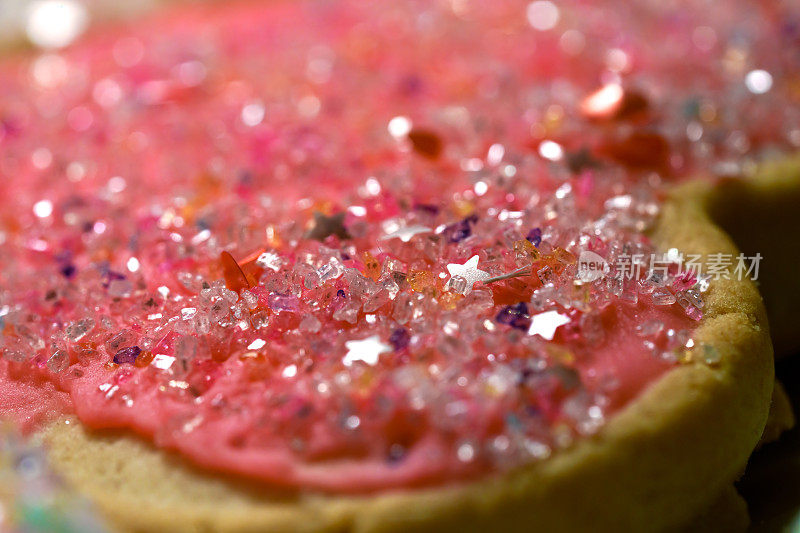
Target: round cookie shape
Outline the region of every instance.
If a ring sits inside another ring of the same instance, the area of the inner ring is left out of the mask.
[[[105,508],[122,471],[134,481],[136,465],[149,464],[177,483],[161,499],[176,504],[143,517],[106,509],[114,522],[127,528],[247,528],[221,502],[261,515],[260,527],[356,528],[487,524],[502,515],[515,528],[537,507],[543,529],[554,526],[640,527],[646,515],[619,511],[634,501],[650,512],[683,505],[660,525],[674,525],[698,511],[729,483],[763,428],[771,371],[766,329],[756,292],[729,267],[710,277],[679,271],[681,253],[699,257],[701,267],[738,252],[706,221],[707,184],[669,190],[664,183],[784,142],[790,122],[781,111],[788,92],[779,68],[744,70],[734,54],[731,72],[699,57],[687,62],[635,46],[595,51],[591,29],[601,12],[586,10],[573,33],[546,33],[565,15],[549,2],[495,5],[469,15],[451,7],[377,9],[354,3],[317,10],[305,3],[175,12],[126,31],[102,33],[71,50],[7,65],[11,82],[6,90],[21,102],[5,111],[2,133],[17,198],[7,200],[11,217],[3,220],[3,253],[14,261],[1,273],[4,292],[2,384],[5,413],[30,430],[72,412],[80,422],[47,430],[57,467]],[[199,499],[215,494],[216,505],[185,502],[181,484],[209,478],[188,466],[164,466],[168,450],[220,476]],[[631,488],[570,517],[566,507],[586,499],[627,466]],[[724,88],[741,83],[747,93],[676,84],[672,95],[658,92],[683,69],[700,68]],[[764,120],[722,143],[720,135],[741,124],[720,110],[732,103]],[[728,20],[690,34],[693,45],[711,51],[709,32],[724,42],[734,32]],[[158,453],[129,438],[84,433],[84,428],[132,430],[158,446]],[[672,32],[657,19],[635,15],[634,44],[650,31]],[[700,440],[692,460],[674,443],[696,436]],[[218,480],[228,475],[250,478],[230,486]],[[479,38],[486,62],[470,54]],[[648,260],[665,251],[661,272]],[[676,496],[679,487],[695,499],[689,503]],[[258,497],[241,486],[259,482]],[[487,31],[474,33],[474,14]],[[142,491],[132,480],[119,490]]]
[[[217,476],[211,476],[132,437],[110,433],[90,434],[76,424],[55,423],[42,436],[50,448],[50,459],[57,470],[100,505],[102,512],[122,530],[231,531],[304,529],[326,531],[480,530],[496,526],[510,531],[651,530],[667,530],[684,524],[708,505],[739,475],[765,424],[772,387],[772,357],[762,302],[751,282],[732,282],[716,284],[708,294],[708,312],[695,336],[719,349],[722,359],[713,367],[698,361],[672,369],[610,421],[595,436],[582,439],[547,460],[496,477],[439,488],[394,491],[383,495],[333,497],[314,493],[287,494]],[[709,194],[707,188],[693,184],[666,203],[653,237],[667,246],[682,241],[688,249],[705,255],[736,250],[725,235],[710,223],[704,207]],[[145,515],[134,510],[145,507],[149,512]],[[132,505],[118,506],[121,499]]]

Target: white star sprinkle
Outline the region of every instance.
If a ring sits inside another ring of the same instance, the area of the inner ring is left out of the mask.
[[[385,235],[380,238],[380,240],[389,240],[395,238],[399,238],[403,242],[408,242],[416,235],[422,233],[428,233],[432,231],[430,228],[422,226],[408,226],[399,228],[393,232]]]
[[[549,311],[532,316],[531,324],[528,331],[528,335],[539,335],[547,340],[552,340],[555,334],[557,328],[570,322],[570,318],[555,311]]]
[[[381,342],[377,334],[361,340],[346,341],[345,344],[348,352],[343,359],[343,364],[349,368],[354,362],[361,361],[372,366],[376,365],[381,354],[392,351],[390,346]]]
[[[462,265],[455,263],[448,264],[446,267],[451,276],[448,284],[452,289],[465,295],[471,293],[474,283],[480,281],[484,281],[490,278],[489,273],[478,269],[479,255],[474,255]],[[467,284],[461,290],[452,282],[455,277],[463,278]]]

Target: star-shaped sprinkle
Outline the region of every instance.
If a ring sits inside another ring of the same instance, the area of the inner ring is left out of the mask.
[[[348,367],[352,366],[355,362],[360,361],[372,366],[378,364],[379,356],[383,353],[392,352],[392,347],[380,341],[379,335],[374,335],[361,340],[346,341],[345,344],[348,352],[343,359],[343,364]]]
[[[409,226],[405,227],[402,227],[392,232],[381,237],[380,240],[390,240],[398,237],[402,242],[408,242],[417,234],[432,232],[431,228],[420,226]]]
[[[491,276],[486,272],[478,269],[479,255],[474,255],[462,265],[455,263],[448,264],[446,267],[451,276],[448,285],[455,290],[465,295],[471,293],[474,283],[487,280]],[[467,281],[463,287],[456,287],[456,282],[452,281],[457,277]]]
[[[557,328],[570,322],[570,318],[556,311],[548,311],[533,316],[528,331],[528,335],[539,335],[547,340],[552,340],[555,334]]]
[[[305,236],[307,238],[321,241],[325,240],[328,236],[335,235],[342,239],[347,239],[351,237],[344,225],[344,218],[346,213],[342,212],[335,214],[329,216],[319,212],[314,212],[312,227],[307,232]]]

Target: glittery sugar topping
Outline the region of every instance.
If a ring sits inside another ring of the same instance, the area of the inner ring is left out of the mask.
[[[692,2],[670,7],[658,1],[622,12],[597,2],[347,2],[181,9],[121,31],[95,34],[71,49],[39,54],[3,65],[0,92],[0,175],[10,191],[0,199],[0,320],[4,395],[19,382],[51,383],[86,426],[131,428],[209,468],[231,471],[283,486],[352,492],[440,482],[503,470],[542,458],[601,428],[605,421],[672,365],[692,359],[718,364],[719,353],[691,337],[702,316],[708,279],[680,271],[678,250],[655,250],[648,237],[666,185],[703,169],[722,175],[739,174],[760,157],[800,144],[791,46],[799,38],[793,26],[771,40],[776,22],[799,19],[764,2],[764,17],[733,17]],[[750,3],[734,2],[725,13],[741,13]]]

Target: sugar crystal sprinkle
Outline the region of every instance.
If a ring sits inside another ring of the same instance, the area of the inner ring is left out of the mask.
[[[381,354],[391,351],[391,347],[380,341],[377,334],[362,340],[354,340],[345,342],[347,353],[343,360],[343,364],[348,367],[359,361],[367,364],[373,366],[377,364]]]
[[[283,487],[355,492],[467,478],[545,458],[582,436],[592,434],[658,375],[681,363],[724,365],[725,353],[692,339],[714,279],[680,272],[681,250],[657,250],[647,233],[657,219],[665,188],[701,171],[733,174],[798,145],[796,36],[788,29],[800,25],[800,12],[788,2],[653,2],[631,11],[606,1],[343,2],[218,5],[204,15],[166,14],[127,29],[95,33],[71,47],[46,49],[1,67],[4,97],[0,106],[0,177],[11,193],[0,198],[0,380],[26,375],[64,390],[86,426],[114,425],[135,430],[194,461]],[[636,258],[668,253],[658,269]]]

